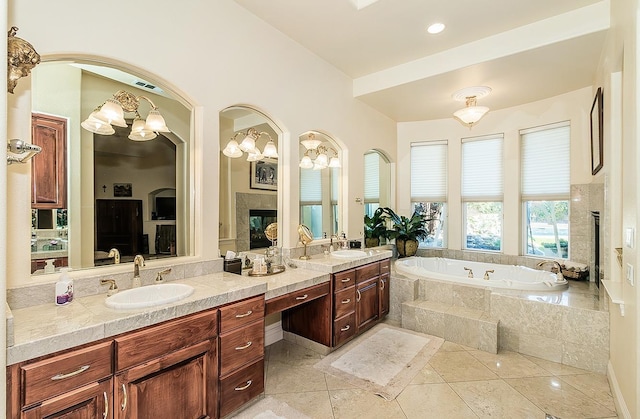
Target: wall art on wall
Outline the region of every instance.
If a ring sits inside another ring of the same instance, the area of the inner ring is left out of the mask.
[[[277,191],[277,176],[278,172],[277,161],[276,159],[264,158],[263,160],[251,162],[250,169],[251,170],[250,177],[250,189],[259,189]]]
[[[113,186],[114,197],[132,197],[132,184],[130,183],[114,183]]]
[[[591,110],[590,118],[591,124],[591,151],[592,171],[592,175],[595,175],[603,166],[603,97],[602,88],[598,87]]]

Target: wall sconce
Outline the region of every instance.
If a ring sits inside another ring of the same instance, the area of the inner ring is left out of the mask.
[[[113,98],[108,99],[91,113],[87,119],[80,124],[83,128],[93,133],[103,135],[111,135],[115,133],[113,125],[120,127],[127,127],[128,125],[124,118],[124,112],[134,113],[135,116],[128,139],[135,141],[147,141],[156,138],[158,132],[170,132],[166,124],[157,107],[150,99],[144,96],[136,96],[132,93],[121,90],[113,94]],[[146,119],[142,119],[138,111],[140,99],[143,99],[148,102],[151,108]]]
[[[7,149],[11,154],[7,154],[7,164],[18,163],[25,163],[28,161],[42,150],[40,146],[30,144],[18,139],[11,139],[7,145]]]
[[[260,132],[253,128],[249,128],[246,133],[242,131],[236,133],[231,138],[222,152],[225,155],[232,158],[237,158],[242,157],[245,151],[247,154],[247,161],[256,161],[264,159],[265,157],[272,158],[278,158],[277,148],[271,136],[266,132]],[[262,153],[255,145],[261,136],[266,136],[268,140]],[[236,137],[244,137],[241,143],[237,143]]]
[[[329,167],[336,168],[342,167],[338,155],[338,153],[334,148],[323,145],[321,140],[316,139],[314,133],[309,133],[307,139],[301,141],[306,150],[299,164],[299,168],[319,170]],[[327,153],[331,151],[334,155],[329,159]]]
[[[463,89],[456,92],[452,95],[452,98],[457,101],[465,101],[466,107],[455,112],[453,115],[457,119],[462,123],[470,128],[474,125],[478,123],[481,118],[489,111],[489,108],[484,106],[477,106],[477,98],[483,97],[487,95],[491,92],[491,88],[484,86],[475,86]]]

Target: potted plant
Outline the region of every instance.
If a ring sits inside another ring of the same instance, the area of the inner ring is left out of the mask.
[[[387,230],[386,221],[388,218],[383,208],[377,208],[372,216],[365,214],[364,217],[364,224],[365,246],[366,248],[380,246],[380,238],[386,238],[387,234]]]
[[[391,208],[385,208],[384,211],[393,222],[393,229],[387,231],[387,237],[397,240],[395,242],[399,257],[406,257],[415,255],[418,249],[419,239],[426,239],[428,236],[426,225],[430,220],[425,218],[420,212],[414,211],[413,215],[409,218],[396,214]]]

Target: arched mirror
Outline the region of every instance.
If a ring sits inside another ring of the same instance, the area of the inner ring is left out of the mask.
[[[388,159],[382,152],[373,149],[368,151],[364,155],[364,210],[365,214],[371,217],[377,208],[382,207],[389,207],[391,204],[391,178],[390,163]]]
[[[316,131],[309,131],[304,133],[299,137],[300,197],[300,223],[309,227],[315,239],[326,238],[334,234],[340,234],[343,229],[340,209],[341,171],[342,166],[340,149],[336,142],[329,135]]]
[[[32,181],[31,270],[33,274],[52,272],[50,267],[70,266],[77,269],[131,261],[136,254],[142,254],[147,259],[191,255],[188,159],[191,128],[191,109],[153,82],[108,66],[66,61],[41,63],[32,73],[32,141],[42,143],[43,151],[33,162]],[[88,118],[104,107],[106,102],[123,109],[122,120],[98,120]],[[164,120],[164,125],[149,126],[154,118]],[[143,129],[145,118],[148,122],[146,130],[136,130],[142,120]],[[50,178],[54,166],[56,175],[53,184]]]
[[[269,247],[271,243],[265,234],[266,226],[278,221],[278,188],[279,182],[278,147],[281,131],[269,117],[254,109],[243,106],[232,106],[220,112],[220,221],[219,248],[223,255],[228,251],[241,252]]]

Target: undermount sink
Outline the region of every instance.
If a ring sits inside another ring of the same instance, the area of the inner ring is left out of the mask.
[[[331,256],[339,258],[349,259],[354,258],[365,257],[369,255],[365,252],[366,251],[349,249],[350,250],[342,250],[332,251]]]
[[[165,283],[167,284],[158,284],[125,290],[106,298],[105,303],[108,307],[115,309],[135,309],[155,306],[178,301],[187,297],[193,293],[194,289],[192,286],[184,284]]]

